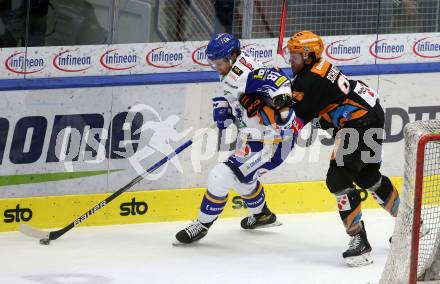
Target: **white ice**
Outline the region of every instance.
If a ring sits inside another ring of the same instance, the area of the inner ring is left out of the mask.
[[[17,232],[0,233],[0,283],[47,284],[70,283],[84,284],[109,283],[223,283],[251,283],[286,283],[353,284],[378,283],[389,249],[388,239],[392,232],[394,220],[382,210],[364,210],[364,218],[370,242],[373,248],[372,255],[374,263],[368,266],[355,268],[347,267],[343,262],[341,254],[347,247],[349,239],[345,233],[337,212],[309,214],[279,215],[279,219],[283,222],[283,226],[252,231],[243,231],[239,225],[240,218],[219,219],[213,226],[206,237],[196,244],[188,247],[172,247],[175,233],[189,223],[187,222],[152,223],[98,227],[82,227],[73,229],[47,246],[40,245],[38,240],[27,237]]]

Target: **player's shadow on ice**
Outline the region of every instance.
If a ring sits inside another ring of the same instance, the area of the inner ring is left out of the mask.
[[[207,240],[203,240],[188,244],[174,244],[173,242],[173,247],[185,249],[198,249],[196,248],[203,249],[215,249],[222,250],[227,249],[227,243],[222,244],[224,243],[215,242]]]
[[[243,234],[259,236],[272,235],[277,235],[281,233],[273,230],[272,232],[270,229],[263,229],[245,230],[242,229],[238,231]]]

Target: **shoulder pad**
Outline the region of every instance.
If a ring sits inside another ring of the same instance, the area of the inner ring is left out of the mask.
[[[263,67],[263,65],[251,57],[247,56],[243,51],[238,57],[233,66],[237,66],[238,68],[243,69],[250,71]]]
[[[322,59],[321,60],[317,62],[312,66],[311,71],[311,72],[316,74],[320,76],[321,77],[325,77],[325,76],[332,65],[329,61]]]
[[[261,66],[256,62],[251,59],[251,58],[241,55],[239,55],[239,56],[232,66],[230,71],[229,72],[225,77],[225,81],[241,81],[245,80],[241,78],[247,78],[248,74],[254,70],[255,68],[259,68]]]

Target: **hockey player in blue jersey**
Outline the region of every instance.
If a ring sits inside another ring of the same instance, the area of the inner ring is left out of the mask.
[[[278,225],[276,216],[267,206],[263,184],[258,180],[261,175],[279,166],[287,157],[293,148],[298,132],[302,127],[302,120],[297,117],[286,98],[290,98],[291,90],[290,80],[283,73],[272,68],[265,68],[240,50],[240,42],[231,34],[217,34],[209,43],[206,51],[209,62],[218,73],[224,90],[223,96],[213,98],[213,118],[219,129],[224,129],[234,122],[237,126],[239,133],[236,151],[226,161],[215,166],[208,175],[207,189],[201,203],[197,220],[175,235],[179,243],[188,244],[198,240],[204,237],[213,223],[222,212],[226,204],[229,190],[233,189],[238,192],[250,211],[250,215],[241,221],[241,227],[246,230]]]

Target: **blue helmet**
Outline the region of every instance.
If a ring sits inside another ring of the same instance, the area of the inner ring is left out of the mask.
[[[220,34],[216,34],[210,41],[206,49],[206,54],[209,60],[214,60],[223,58],[228,59],[230,58],[233,51],[240,51],[240,41],[232,35],[227,33],[222,33]]]

